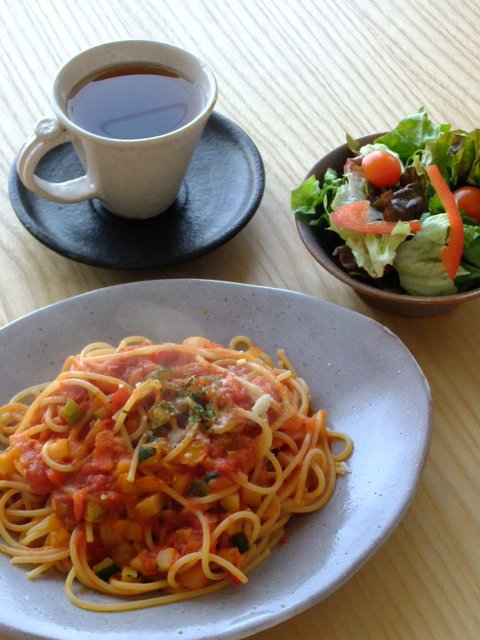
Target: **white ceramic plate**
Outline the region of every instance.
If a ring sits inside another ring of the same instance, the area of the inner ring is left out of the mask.
[[[70,604],[63,591],[63,580],[53,575],[29,582],[23,569],[10,565],[8,559],[0,556],[0,631],[10,638],[33,638],[97,640],[164,640],[237,639],[273,625],[304,610],[335,590],[358,570],[398,524],[414,494],[428,448],[430,433],[430,389],[419,367],[402,342],[386,328],[368,318],[334,304],[289,291],[213,281],[189,280],[166,280],[127,284],[91,292],[32,313],[0,330],[0,402],[6,402],[14,392],[30,384],[52,379],[66,356],[94,340],[117,342],[126,335],[141,334],[158,341],[179,341],[190,335],[203,335],[225,344],[236,334],[246,334],[272,355],[282,346],[312,389],[314,406],[327,408],[329,427],[348,433],[356,443],[349,474],[338,482],[336,494],[323,511],[298,518],[286,544],[275,550],[267,561],[251,574],[249,583],[204,598],[136,612],[106,614],[83,611]]]

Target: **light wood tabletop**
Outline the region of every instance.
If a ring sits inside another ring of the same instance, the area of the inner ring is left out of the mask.
[[[343,587],[305,612],[255,636],[256,640],[316,639],[343,640],[474,640],[480,638],[480,518],[480,452],[479,300],[469,302],[441,315],[421,318],[399,318],[368,307],[355,293],[316,264],[300,240],[290,208],[290,193],[320,156],[345,141],[346,131],[355,137],[392,128],[402,116],[424,106],[434,120],[469,130],[480,125],[477,49],[480,6],[475,2],[391,0],[316,0],[312,2],[267,0],[0,0],[0,155],[2,178],[0,184],[0,326],[44,306],[96,288],[140,280],[194,277],[263,285],[299,291],[342,305],[378,320],[399,336],[420,364],[430,384],[434,406],[432,442],[417,494],[403,520],[380,550]],[[18,219],[9,200],[8,175],[17,152],[38,119],[51,114],[50,89],[57,70],[69,58],[90,46],[119,39],[158,40],[182,46],[210,62],[220,87],[216,110],[236,122],[255,141],[265,164],[266,186],[260,207],[248,225],[230,241],[208,254],[183,264],[150,270],[130,271],[97,268],[61,257],[32,237]]]

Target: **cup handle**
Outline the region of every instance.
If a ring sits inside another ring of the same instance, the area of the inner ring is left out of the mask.
[[[97,191],[87,174],[75,179],[57,183],[50,182],[35,175],[35,171],[42,157],[53,148],[67,142],[72,142],[74,136],[55,118],[44,118],[36,124],[33,135],[25,142],[20,151],[17,160],[17,171],[20,178],[25,187],[36,194],[50,200],[63,203],[72,203],[81,201],[97,196]]]

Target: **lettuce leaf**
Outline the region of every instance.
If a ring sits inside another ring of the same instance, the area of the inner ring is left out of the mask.
[[[459,292],[466,291],[476,287],[480,286],[480,269],[468,263],[462,262],[461,264],[462,270],[459,275],[456,276],[455,281],[455,285]]]
[[[345,174],[345,180],[337,190],[334,198],[331,204],[331,210],[334,211],[348,204],[361,200],[365,200],[367,196],[366,191],[366,180],[362,171],[351,171]]]
[[[437,139],[426,144],[421,156],[421,165],[426,166],[430,164],[436,164],[448,184],[452,186],[459,184],[469,184],[478,185],[480,181],[480,130],[476,129],[469,133],[459,130],[451,131],[444,134]]]
[[[330,225],[330,229],[336,232],[344,241],[347,246],[351,249],[358,267],[363,269],[373,278],[381,278],[384,274],[385,269],[387,265],[393,265],[396,255],[397,248],[403,243],[410,233],[409,225],[404,223],[398,223],[390,235],[385,234],[379,235],[354,232],[334,225]]]
[[[402,161],[405,163],[417,152],[423,149],[428,142],[436,140],[443,134],[450,130],[451,125],[446,123],[442,124],[433,124],[424,108],[420,108],[417,113],[407,115],[402,119],[392,131],[376,139],[374,143],[380,143],[385,145],[392,151],[398,154]]]
[[[338,177],[337,172],[332,169],[328,169],[325,173],[322,186],[317,178],[313,175],[306,180],[296,189],[291,192],[291,208],[294,213],[298,213],[306,215],[322,217],[325,213],[331,210],[331,203],[338,189],[342,183],[342,178]],[[314,220],[310,224],[316,224],[319,220]]]
[[[428,296],[449,295],[459,291],[447,274],[440,256],[441,249],[445,246],[449,229],[448,215],[444,213],[430,216],[422,220],[422,229],[410,239],[399,247],[395,259],[394,266],[399,274],[400,284],[405,291],[411,295]]]

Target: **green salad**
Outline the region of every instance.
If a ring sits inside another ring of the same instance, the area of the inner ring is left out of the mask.
[[[418,112],[404,117],[393,130],[362,146],[347,134],[347,142],[352,154],[347,160],[341,174],[330,167],[320,180],[312,175],[290,194],[293,213],[308,217],[320,236],[332,249],[332,256],[349,273],[381,288],[421,296],[441,296],[469,290],[480,285],[480,129],[472,131],[452,130],[451,124],[434,124],[422,107]]]

